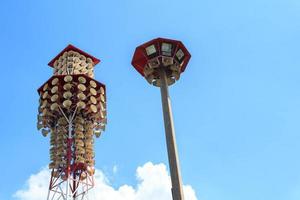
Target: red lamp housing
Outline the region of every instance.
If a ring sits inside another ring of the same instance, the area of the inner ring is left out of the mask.
[[[145,76],[144,69],[147,64],[156,64],[168,62],[168,58],[173,58],[171,62],[176,62],[180,67],[180,73],[184,72],[187,65],[191,57],[191,55],[181,41],[174,40],[162,38],[158,38],[152,40],[137,47],[133,55],[132,64],[137,71],[143,76]]]

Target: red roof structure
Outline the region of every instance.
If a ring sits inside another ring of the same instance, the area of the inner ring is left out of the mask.
[[[72,50],[81,54],[87,57],[91,58],[94,64],[95,65],[99,63],[100,61],[100,60],[81,50],[70,44],[66,47],[66,48],[61,51],[56,57],[51,60],[48,64],[50,67],[55,67],[53,66],[55,61],[55,60],[59,59],[60,56],[63,55],[64,52]]]

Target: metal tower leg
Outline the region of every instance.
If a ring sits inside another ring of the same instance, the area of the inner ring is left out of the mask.
[[[171,103],[168,90],[167,78],[165,70],[162,68],[160,69],[160,73],[161,87],[160,85],[162,103],[164,120],[165,131],[167,148],[168,154],[169,165],[171,177],[172,187],[172,192],[173,200],[184,200],[182,185],[181,176],[179,166],[179,162],[176,144],[175,132],[173,120],[171,107]]]
[[[86,181],[81,181],[79,177],[74,176],[74,172],[71,168],[71,160],[72,148],[71,146],[73,137],[72,133],[73,129],[73,121],[76,115],[77,107],[71,116],[67,117],[66,115],[60,107],[59,108],[62,114],[65,118],[68,123],[68,142],[67,149],[68,147],[67,154],[67,166],[63,171],[67,171],[67,179],[63,179],[59,177],[55,177],[51,173],[51,179],[48,193],[47,200],[88,200],[88,191],[94,187],[94,181],[93,176],[87,175]]]
[[[72,132],[72,120],[73,120],[71,116],[70,116],[68,120],[68,148],[67,152],[68,156],[67,161],[68,161],[67,172],[67,179],[66,196],[66,200],[73,200],[72,195],[70,195],[70,178],[71,174],[70,172],[71,156],[72,151],[71,148]]]

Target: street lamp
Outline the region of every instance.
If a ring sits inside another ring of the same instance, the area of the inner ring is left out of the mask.
[[[185,69],[191,57],[190,54],[183,44],[179,41],[161,38],[157,38],[137,47],[132,60],[132,64],[137,71],[151,84],[155,86],[160,87],[164,120],[165,131],[168,155],[172,186],[172,192],[173,200],[182,200],[184,199],[183,195],[182,184],[179,166],[179,162],[176,143],[174,126],[171,108],[171,104],[168,90],[168,86],[173,84],[179,79],[181,74]]]

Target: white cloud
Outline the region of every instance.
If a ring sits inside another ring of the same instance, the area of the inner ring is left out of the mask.
[[[14,195],[17,199],[24,200],[37,200],[46,199],[47,192],[49,185],[50,176],[50,172],[47,168],[43,169],[38,173],[30,176],[30,177],[27,181],[26,185],[26,189],[22,189],[17,191]]]
[[[111,184],[108,179],[101,170],[96,170],[95,179],[95,187],[89,195],[89,199],[96,200],[153,200],[157,199],[162,200],[171,200],[171,194],[170,190],[171,186],[170,179],[165,164],[152,164],[150,161],[142,166],[138,167],[136,171],[137,184],[136,187],[125,184],[118,188],[114,188]],[[43,169],[38,173],[30,176],[26,184],[26,188],[18,190],[14,195],[15,198],[21,200],[37,200],[46,199],[49,181],[50,173],[48,169]],[[185,200],[197,200],[196,195],[192,187],[188,185],[184,185]]]

